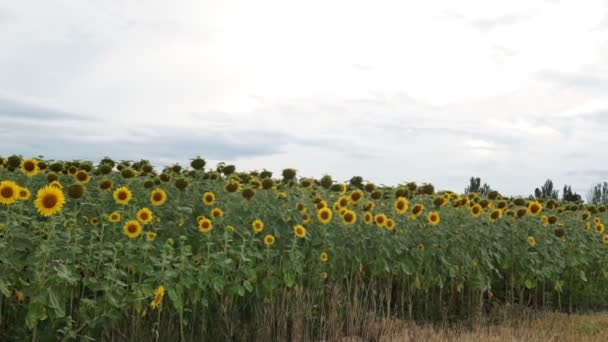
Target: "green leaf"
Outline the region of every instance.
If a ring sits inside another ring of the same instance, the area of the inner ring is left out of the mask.
[[[47,319],[46,308],[41,303],[33,302],[28,306],[28,311],[26,317],[26,325],[29,329],[33,329],[37,324],[38,321],[42,321]]]
[[[253,290],[253,288],[251,282],[249,280],[245,280],[243,283],[244,288],[249,292],[252,292]]]
[[[58,318],[64,317],[65,315],[65,310],[64,305],[61,304],[58,298],[52,289],[51,287],[47,288],[48,303],[49,307],[53,309],[55,314]]]

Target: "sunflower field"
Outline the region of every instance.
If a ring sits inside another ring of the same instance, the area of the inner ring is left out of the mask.
[[[483,316],[499,305],[512,305],[569,312],[608,309],[608,234],[604,229],[608,207],[565,202],[503,197],[495,190],[486,197],[435,190],[431,184],[406,183],[393,187],[378,186],[357,176],[341,184],[327,175],[319,179],[298,177],[295,169],[286,169],[277,177],[268,171],[240,172],[232,165],[222,164],[208,169],[204,158],[194,158],[187,169],[177,164],[157,172],[148,161],[118,162],[106,157],[96,164],[88,161],[57,161],[40,158],[26,159],[15,155],[0,159],[0,341],[46,341],[69,340],[124,341],[318,340],[360,335],[363,327],[380,320],[457,321]]]

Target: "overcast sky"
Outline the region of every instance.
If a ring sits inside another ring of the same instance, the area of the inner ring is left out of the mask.
[[[200,154],[213,165],[222,160],[236,165],[239,170],[296,168],[301,176],[319,177],[327,172],[342,181],[356,174],[377,183],[391,185],[406,181],[431,182],[438,188],[462,191],[473,174],[505,194],[529,195],[548,178],[584,193],[594,183],[608,178],[608,0],[538,1],[463,1],[245,0],[131,1],[121,0],[0,1],[0,155],[18,154],[59,159],[86,159],[96,161],[105,155],[121,159],[151,159],[157,166],[175,162],[183,163]]]

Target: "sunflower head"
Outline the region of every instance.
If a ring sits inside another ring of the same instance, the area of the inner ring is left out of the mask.
[[[273,245],[275,242],[275,238],[272,234],[268,234],[264,237],[263,241],[265,245],[269,247]]]
[[[194,159],[193,159],[190,164],[193,169],[197,170],[201,170],[205,167],[206,163],[205,159],[201,158],[202,157],[198,157]]]
[[[525,216],[528,212],[528,209],[526,208],[521,208],[516,211],[516,217],[521,218]]]
[[[130,201],[132,197],[132,193],[131,192],[128,188],[123,186],[124,187],[120,187],[114,191],[113,196],[114,199],[117,204],[126,205]]]
[[[500,209],[494,209],[490,215],[490,221],[493,222],[501,218],[502,216],[502,210]]]
[[[104,191],[109,191],[112,189],[113,185],[113,181],[110,179],[106,179],[103,179],[100,181],[98,186],[99,190]]]
[[[158,177],[161,182],[166,183],[170,182],[172,178],[170,174],[165,172],[162,173],[158,176],[160,177]]]
[[[211,216],[214,218],[223,217],[224,215],[224,213],[222,209],[215,207],[211,212]]]
[[[543,209],[543,207],[541,203],[537,201],[533,201],[528,204],[528,209],[531,216],[537,216]]]
[[[190,183],[188,180],[188,179],[182,177],[177,179],[176,180],[174,184],[176,188],[182,191],[186,189],[190,184]]]
[[[419,245],[418,243],[418,247],[417,245],[419,251],[422,252],[426,251],[425,250],[425,245],[421,243]]]
[[[306,228],[303,226],[299,224],[295,226],[294,227],[294,235],[299,238],[305,238],[306,234]]]
[[[165,203],[167,199],[167,195],[165,191],[159,188],[156,188],[156,189],[152,191],[150,197],[150,201],[153,206],[161,206]]]
[[[39,213],[43,216],[47,217],[60,212],[62,208],[65,203],[65,196],[61,190],[48,185],[38,190],[36,199],[34,203]]]
[[[530,247],[534,247],[536,244],[535,238],[532,236],[528,236],[527,240]]]
[[[151,210],[145,207],[141,209],[136,213],[136,217],[139,222],[143,224],[147,224],[153,221],[153,214]]]
[[[342,216],[342,220],[344,224],[348,225],[352,225],[356,222],[357,218],[357,216],[356,212],[350,210],[346,210]]]
[[[396,211],[399,215],[402,215],[406,213],[408,209],[409,205],[409,204],[408,200],[404,197],[398,197],[396,201],[394,203],[394,207]]]
[[[31,195],[30,190],[24,187],[19,187],[18,192],[18,200],[25,201],[29,200],[29,199]]]
[[[558,218],[555,216],[552,216],[548,217],[548,223],[551,224],[555,224],[557,222]]]
[[[364,223],[369,224],[371,224],[373,221],[373,215],[372,213],[368,211],[369,212],[365,212],[364,217]]]
[[[153,232],[147,232],[146,235],[146,240],[149,241],[154,241],[156,239],[157,235],[157,233]]]
[[[385,227],[387,219],[386,215],[382,213],[375,215],[374,220],[375,223],[379,228],[384,227]]]
[[[326,252],[322,252],[319,257],[321,262],[326,263],[328,260],[328,254]]]
[[[428,222],[432,225],[436,225],[439,224],[440,220],[440,216],[438,212],[434,211],[430,211],[427,217]]]
[[[108,220],[113,223],[116,223],[120,221],[121,220],[121,216],[120,213],[116,212],[113,212],[108,216]]]
[[[131,221],[127,221],[123,227],[123,233],[128,237],[132,239],[139,237],[142,231],[142,227],[140,223],[136,220],[129,220]]]
[[[264,178],[261,183],[263,189],[268,190],[274,187],[274,181],[270,178]]]
[[[19,187],[15,182],[11,181],[0,181],[0,203],[6,205],[13,204],[18,198],[18,193]]]
[[[319,182],[321,186],[322,187],[326,189],[330,189],[333,183],[333,180],[331,176],[329,175],[324,175],[320,180]]]
[[[285,180],[290,180],[295,178],[296,176],[296,170],[291,168],[287,168],[282,171],[282,175]]]
[[[258,233],[263,231],[264,229],[264,225],[263,221],[257,219],[252,222],[252,227],[255,233]]]
[[[84,186],[85,185],[83,185],[79,183],[71,184],[68,188],[68,196],[73,199],[77,199],[81,198],[84,194],[86,190]]]
[[[603,235],[603,236],[602,240],[604,244],[608,244],[608,234],[607,234]]]
[[[225,188],[226,192],[233,193],[238,191],[240,187],[240,183],[238,181],[234,180],[231,180],[226,183]]]
[[[388,231],[392,231],[394,229],[395,225],[395,221],[393,219],[389,218],[386,221],[385,227]]]
[[[204,233],[209,233],[213,229],[213,225],[211,220],[207,218],[203,218],[199,220],[198,221],[198,228],[199,232]]]
[[[38,164],[38,161],[34,159],[26,159],[21,162],[20,168],[22,172],[26,175],[30,177],[37,175],[40,171],[40,168]]]
[[[332,219],[333,214],[331,210],[329,208],[325,207],[317,211],[317,217],[321,223],[325,224],[329,223]]]
[[[255,190],[251,188],[247,188],[243,190],[241,194],[243,198],[244,198],[247,200],[251,200],[255,195]]]

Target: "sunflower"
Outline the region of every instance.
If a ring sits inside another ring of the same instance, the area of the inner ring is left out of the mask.
[[[325,224],[329,223],[332,219],[333,215],[332,211],[328,208],[327,209],[326,207],[319,210],[318,209],[317,216],[318,218],[321,223]]]
[[[18,190],[18,198],[16,199],[23,201],[28,201],[31,196],[29,189],[28,189],[24,187],[19,187]]]
[[[371,201],[370,201],[366,203],[363,208],[364,211],[370,211],[374,209],[375,207],[375,202]]]
[[[137,212],[136,216],[138,221],[142,223],[143,224],[147,224],[153,221],[153,214],[150,209],[144,207]]]
[[[328,273],[326,272],[322,272],[321,275],[322,279],[324,279],[324,280],[328,278]]]
[[[342,222],[347,225],[352,225],[356,222],[357,218],[357,214],[353,211],[349,210],[345,210],[347,211],[342,215]]]
[[[214,208],[211,212],[211,216],[214,218],[222,217],[224,216],[224,212],[219,208]]]
[[[590,218],[591,214],[589,211],[587,211],[582,214],[581,219],[584,221],[588,220]]]
[[[20,165],[20,169],[23,173],[29,177],[35,176],[36,175],[40,172],[40,168],[37,161],[33,159],[27,159],[22,161]]]
[[[381,228],[385,226],[387,218],[385,214],[382,213],[380,214],[375,215],[374,219],[374,223],[375,221],[377,227]]]
[[[264,224],[261,220],[257,219],[252,222],[252,227],[255,233],[258,233],[263,231],[264,229]]]
[[[0,181],[0,203],[7,205],[14,203],[18,199],[19,193],[19,186],[15,182],[11,181]]]
[[[272,246],[275,242],[275,238],[272,234],[268,234],[264,237],[263,241],[266,246]]]
[[[165,290],[163,286],[159,286],[155,291],[154,297],[151,303],[150,302],[150,306],[152,309],[156,309],[159,308],[162,303],[165,292]]]
[[[478,218],[482,213],[482,209],[481,205],[477,204],[474,204],[470,209],[471,214],[474,218]]]
[[[304,214],[302,217],[303,223],[307,224],[311,222],[312,222],[312,216],[308,214]]]
[[[532,247],[534,247],[536,244],[535,238],[532,236],[528,236],[527,240],[529,245]]]
[[[131,221],[127,221],[123,227],[123,233],[131,239],[139,237],[142,231],[142,227],[140,223],[136,220],[129,220]]]
[[[549,223],[549,219],[546,215],[542,215],[541,217],[541,221],[543,225],[548,225]]]
[[[604,244],[608,244],[608,234],[604,234],[606,235],[603,235],[603,239],[602,239]]]
[[[591,225],[588,221],[586,224],[586,231],[590,231],[591,229]]]
[[[350,201],[355,204],[357,204],[364,196],[363,192],[362,191],[357,189],[357,190],[352,191],[349,197],[350,197]]]
[[[307,211],[307,208],[304,206],[305,205],[299,202],[297,202],[295,207],[299,212],[304,213]]]
[[[86,184],[89,183],[91,178],[87,172],[83,170],[79,170],[74,176],[75,179],[82,184]]]
[[[113,223],[116,223],[120,221],[121,219],[121,214],[117,212],[113,212],[108,216],[108,220]]]
[[[395,225],[395,221],[392,219],[390,218],[386,220],[385,228],[389,231],[391,231],[393,230]]]
[[[344,196],[343,196],[339,198],[338,203],[340,207],[344,208],[348,207],[348,206],[350,202],[350,197]]]
[[[113,197],[117,204],[126,205],[130,201],[132,197],[132,193],[131,192],[127,187],[123,186],[124,187],[120,187],[114,191],[113,196]]]
[[[226,228],[227,231],[231,233],[235,231],[237,229],[234,226],[230,225],[229,224]]]
[[[211,206],[215,203],[216,197],[214,193],[212,192],[205,192],[202,197],[202,201],[204,205]]]
[[[294,227],[294,233],[296,237],[301,238],[305,238],[306,234],[306,228],[303,226],[299,224],[295,226]]]
[[[315,208],[319,211],[324,208],[327,208],[328,206],[326,201],[325,200],[321,200],[317,202],[315,202]]]
[[[528,209],[526,208],[521,208],[516,211],[516,216],[517,218],[521,218],[528,214]]]
[[[501,218],[502,216],[502,210],[500,209],[495,209],[490,215],[490,222],[494,222]]]
[[[604,232],[605,228],[604,224],[600,223],[599,223],[595,225],[595,230],[597,234],[602,234]]]
[[[99,190],[104,192],[109,191],[112,189],[113,185],[113,181],[109,179],[104,179],[99,182],[98,187]]]
[[[328,260],[328,254],[326,252],[322,252],[319,257],[321,262],[326,263]]]
[[[596,216],[595,218],[594,216],[594,224],[598,224],[601,223],[601,218]]]
[[[408,200],[404,197],[399,197],[394,203],[394,207],[398,214],[401,215],[405,214],[407,212],[409,205],[409,204]]]
[[[369,224],[371,224],[373,221],[373,214],[369,212],[365,212],[364,217],[364,223]]]
[[[203,218],[199,220],[198,221],[198,228],[199,232],[204,233],[209,233],[213,229],[213,225],[211,220],[207,218]]]
[[[543,211],[543,205],[539,203],[541,202],[535,201],[533,201],[528,204],[528,211],[530,214],[530,216],[536,216],[536,215],[540,214],[541,211]]]
[[[421,243],[417,246],[419,248],[417,249],[421,252],[424,252],[425,250],[425,245]]]
[[[159,206],[163,205],[166,201],[167,199],[167,195],[165,191],[159,188],[156,188],[156,189],[152,191],[150,197],[150,201],[153,206]]]
[[[96,217],[92,217],[94,218],[91,218],[89,222],[90,224],[95,226],[96,225],[99,223],[99,219]]]
[[[420,203],[417,204],[413,206],[411,216],[410,214],[409,219],[416,219],[420,216],[421,216],[424,210],[424,205]]]
[[[62,191],[54,187],[48,185],[38,190],[36,199],[34,203],[39,213],[43,216],[47,217],[60,212],[62,208],[65,203],[65,197]]]
[[[432,225],[436,225],[439,224],[440,220],[440,216],[438,212],[434,211],[430,211],[427,217],[428,222]]]
[[[146,235],[146,240],[149,241],[154,241],[157,235],[157,233],[153,232],[147,232]]]

